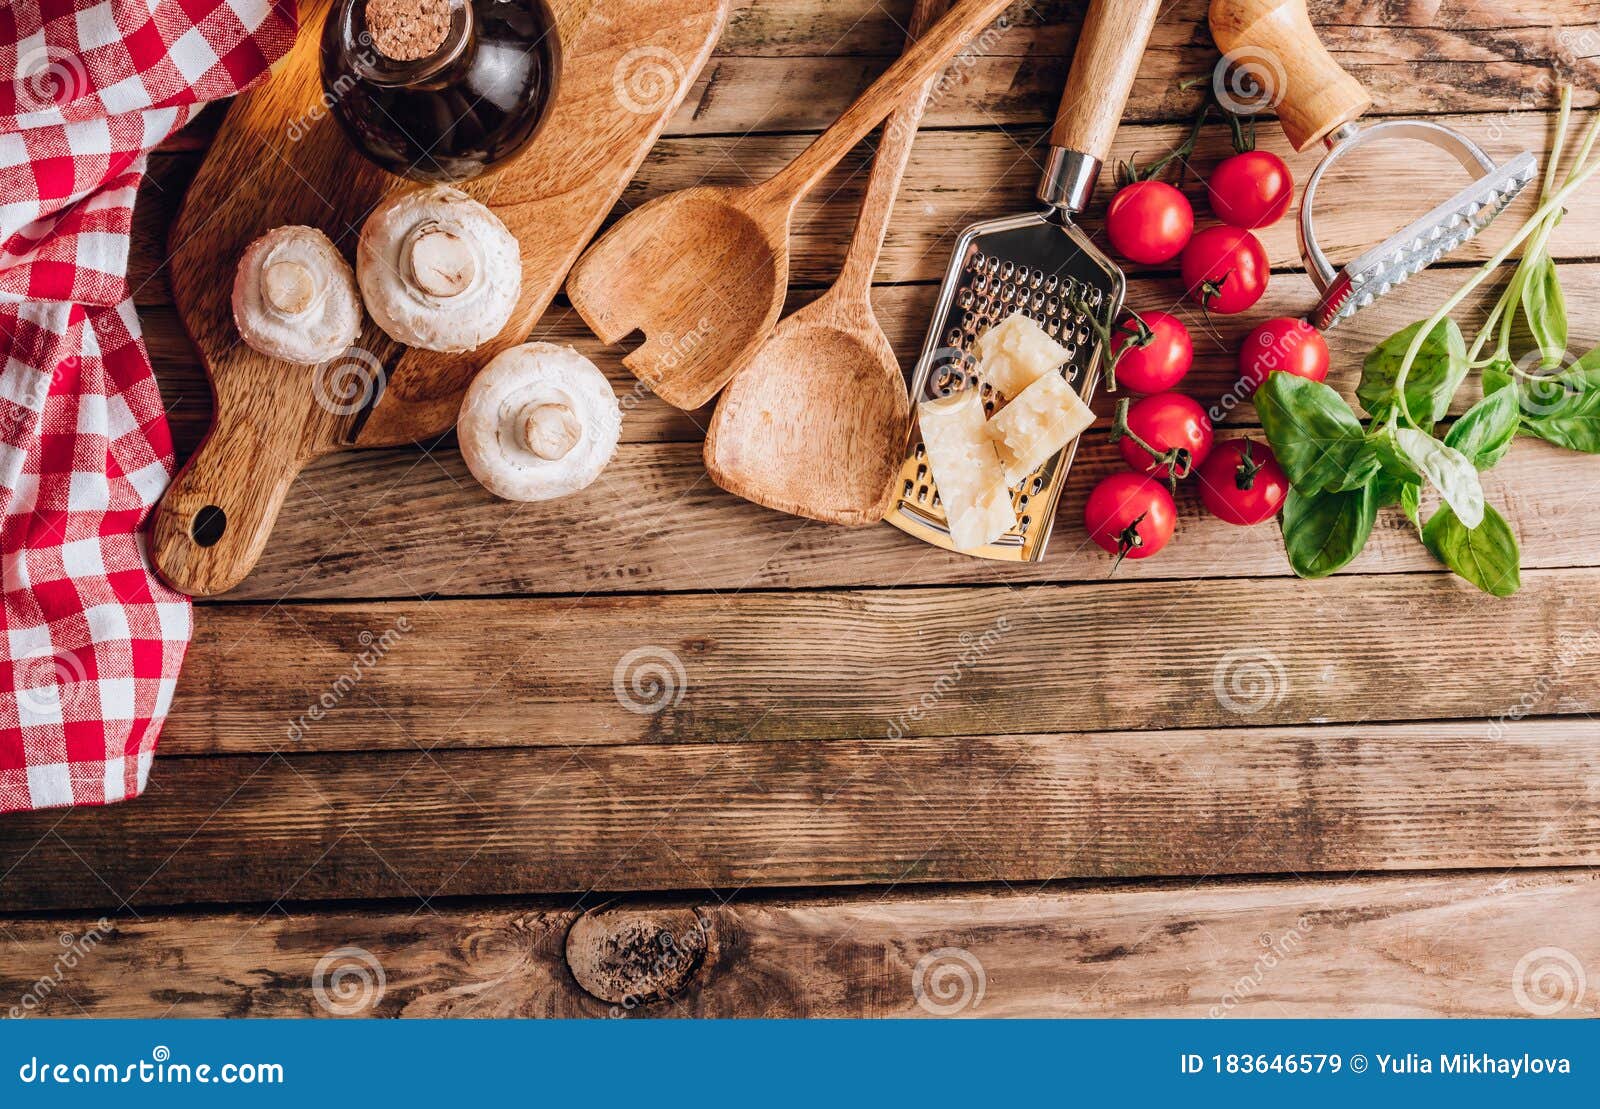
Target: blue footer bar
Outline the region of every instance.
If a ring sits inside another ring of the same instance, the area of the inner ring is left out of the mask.
[[[645,1098],[650,1106],[709,1103],[818,1106],[992,1103],[1073,1104],[1103,1096],[1140,1106],[1168,1096],[1192,1104],[1387,1105],[1448,1095],[1454,1105],[1523,1103],[1524,1099],[1600,1094],[1596,1023],[1589,1021],[995,1021],[672,1022],[328,1021],[25,1021],[0,1023],[0,1107],[39,1104],[371,1104],[385,1098],[409,1106],[512,1093],[520,1106],[584,1099]]]

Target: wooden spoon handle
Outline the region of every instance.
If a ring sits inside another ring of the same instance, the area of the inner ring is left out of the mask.
[[[1338,64],[1322,43],[1308,15],[1306,0],[1211,0],[1209,22],[1216,45],[1227,55],[1237,55],[1238,65],[1250,67],[1251,80],[1278,85],[1262,91],[1273,98],[1282,128],[1294,149],[1301,152],[1342,125],[1362,116],[1372,104],[1364,88]]]
[[[792,206],[814,186],[849,151],[916,88],[933,76],[978,32],[1005,9],[1011,0],[962,0],[879,77],[813,144],[760,189],[766,201]]]
[[[1050,139],[1051,146],[1087,155],[1100,164],[1108,156],[1147,43],[1163,0],[1091,0],[1084,22]]]
[[[937,73],[926,81],[917,96],[897,109],[884,124],[857,219],[856,227],[835,287],[850,301],[867,303],[877,262],[928,96],[938,78]],[[925,34],[930,24],[948,5],[948,0],[916,0],[908,31],[908,41],[914,42]]]
[[[251,571],[265,546],[289,488],[302,467],[304,461],[276,458],[246,422],[223,419],[221,412],[213,428],[168,489],[156,509],[150,528],[150,556],[161,577],[177,590],[194,595],[212,595],[231,589]]]

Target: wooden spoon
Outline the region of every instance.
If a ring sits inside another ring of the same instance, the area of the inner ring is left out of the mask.
[[[884,125],[852,239],[837,282],[819,298],[782,321],[728,385],[719,402],[704,447],[704,462],[713,480],[728,492],[777,510],[830,523],[857,526],[880,522],[892,498],[892,482],[900,467],[910,415],[909,398],[900,364],[874,313],[869,295],[876,265],[925,102],[935,76]],[[917,0],[909,34],[914,41],[944,6],[947,0]]]
[[[962,0],[861,95],[810,147],[768,182],[742,188],[698,187],[654,199],[626,216],[588,250],[569,275],[566,292],[575,308],[601,341],[614,344],[638,330],[645,341],[622,361],[666,402],[690,411],[705,404],[749,361],[779,318],[787,289],[789,229],[797,202],[858,142],[913,91],[945,65],[967,41],[1007,7],[1008,0]]]

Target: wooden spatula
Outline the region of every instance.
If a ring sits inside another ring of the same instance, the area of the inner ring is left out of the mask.
[[[640,330],[645,341],[623,359],[625,365],[667,402],[684,410],[704,406],[750,359],[779,318],[787,288],[789,228],[797,202],[872,128],[948,62],[974,34],[1007,7],[1008,0],[962,0],[858,98],[808,149],[767,182],[743,188],[697,187],[655,199],[629,214],[588,250],[570,273],[566,292],[575,308],[602,342],[615,343]]]
[[[896,111],[884,125],[852,239],[837,282],[819,298],[779,323],[748,364],[733,377],[720,399],[704,447],[704,461],[712,480],[729,492],[777,510],[830,523],[856,526],[879,522],[887,509],[909,422],[910,408],[902,368],[872,309],[870,293],[875,268],[927,94],[935,78],[930,78],[916,97]],[[914,41],[947,5],[947,0],[916,0],[909,34]]]

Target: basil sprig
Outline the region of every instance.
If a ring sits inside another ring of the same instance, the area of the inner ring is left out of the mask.
[[[1556,136],[1547,164],[1539,208],[1507,243],[1429,319],[1412,324],[1379,343],[1365,358],[1356,396],[1368,419],[1365,423],[1334,389],[1281,372],[1271,374],[1255,397],[1264,432],[1292,485],[1280,520],[1288,561],[1300,577],[1319,578],[1350,564],[1369,538],[1379,509],[1398,504],[1431,554],[1487,594],[1508,596],[1520,587],[1520,550],[1510,526],[1484,495],[1479,475],[1501,461],[1518,435],[1534,436],[1568,449],[1600,454],[1600,347],[1568,364],[1569,322],[1558,269],[1547,249],[1568,197],[1600,169],[1600,156],[1590,157],[1600,136],[1600,112],[1591,120],[1566,179],[1557,183],[1571,110],[1572,89],[1564,87]],[[1470,348],[1450,314],[1520,247],[1523,254]],[[1438,433],[1467,377],[1475,368],[1481,375],[1483,396],[1442,433]],[[1426,485],[1435,491],[1440,505],[1424,523],[1422,491]]]

